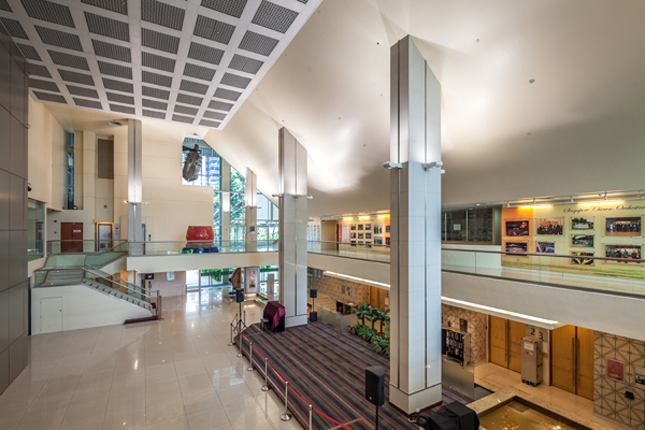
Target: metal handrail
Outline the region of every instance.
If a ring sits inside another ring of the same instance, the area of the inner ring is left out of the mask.
[[[83,270],[99,277],[108,281],[116,284],[127,289],[128,291],[132,291],[134,294],[138,294],[148,299],[148,303],[152,297],[151,295],[145,293],[144,289],[133,284],[131,284],[124,280],[120,278],[113,275],[103,275],[107,272],[102,272],[99,270],[92,270],[87,268],[92,266],[86,266]],[[107,276],[116,278],[116,280],[109,279]],[[119,280],[126,284],[115,281]]]

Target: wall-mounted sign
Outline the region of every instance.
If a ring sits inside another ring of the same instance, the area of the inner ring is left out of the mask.
[[[461,224],[453,224],[453,230],[456,231],[460,231],[461,229]]]
[[[148,280],[154,280],[154,274],[145,274],[145,279]]]

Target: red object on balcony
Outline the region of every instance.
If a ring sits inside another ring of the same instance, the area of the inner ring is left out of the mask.
[[[189,226],[187,230],[186,236],[186,240],[191,244],[212,244],[214,239],[214,235],[212,227],[208,226]]]

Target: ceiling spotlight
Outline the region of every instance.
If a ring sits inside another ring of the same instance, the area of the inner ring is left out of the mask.
[[[607,201],[608,199],[606,191],[604,195],[604,200]]]
[[[122,126],[123,124],[121,122],[113,120],[114,121],[108,121],[108,124],[112,126]]]
[[[531,132],[527,132],[527,135],[531,135]]]
[[[533,84],[535,81],[535,79],[530,79],[529,82],[531,84]]]
[[[510,208],[510,203],[508,200],[506,206],[508,208]]]
[[[571,195],[570,202],[570,203],[574,203],[574,200],[572,196]]]

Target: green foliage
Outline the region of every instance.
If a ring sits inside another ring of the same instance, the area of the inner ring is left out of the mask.
[[[345,329],[347,331],[352,331],[356,332],[358,326],[353,324],[352,325],[348,325]]]

